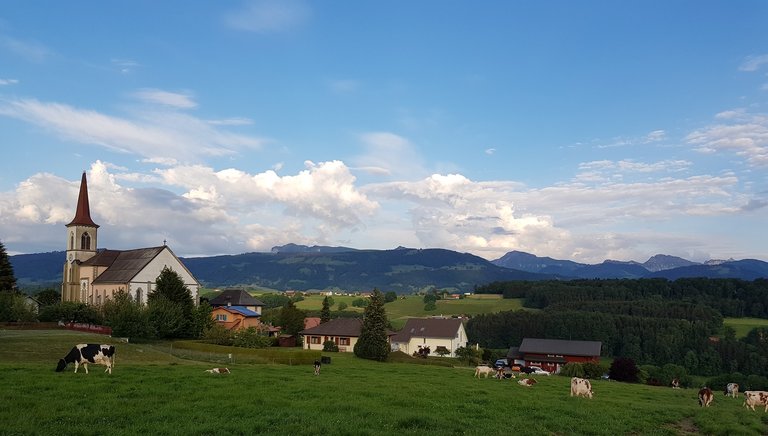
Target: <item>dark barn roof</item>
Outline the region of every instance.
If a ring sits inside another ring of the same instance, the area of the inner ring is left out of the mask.
[[[599,341],[580,341],[552,339],[544,339],[524,338],[519,348],[519,352],[523,354],[548,354],[578,356],[600,356],[602,343]]]

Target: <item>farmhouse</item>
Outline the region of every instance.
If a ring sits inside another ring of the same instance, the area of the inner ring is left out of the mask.
[[[244,307],[260,316],[263,308],[265,304],[252,296],[244,290],[240,289],[225,289],[208,303],[214,308],[223,307],[240,306]]]
[[[338,347],[340,352],[352,352],[355,345],[360,335],[362,326],[362,320],[355,318],[338,318],[298,332],[302,337],[306,349],[311,350],[318,350],[322,351],[324,342],[329,341],[333,341]]]
[[[589,362],[599,363],[602,343],[598,341],[582,341],[551,339],[524,338],[519,347],[511,347],[507,355],[508,361],[530,366],[537,366],[554,373],[558,373],[561,367],[567,363],[576,362],[580,363]]]
[[[99,226],[93,222],[90,213],[86,175],[84,171],[82,176],[76,211],[74,219],[67,225],[67,241],[66,259],[63,270],[62,295],[62,302],[79,302],[94,305],[101,305],[120,291],[125,291],[135,300],[143,304],[147,302],[147,297],[155,288],[155,281],[165,267],[169,268],[179,275],[190,292],[196,304],[198,300],[199,283],[165,243],[161,246],[128,250],[117,250],[97,249],[98,233]]]
[[[456,318],[411,318],[406,321],[405,326],[391,339],[392,349],[401,351],[407,354],[417,353],[421,349],[429,348],[431,355],[437,356],[436,351],[438,347],[445,347],[450,353],[446,355],[454,358],[456,349],[467,345],[467,336],[462,321]]]

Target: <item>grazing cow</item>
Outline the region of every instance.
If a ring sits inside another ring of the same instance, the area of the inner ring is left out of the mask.
[[[739,384],[735,383],[728,383],[725,388],[724,393],[725,396],[731,396],[732,398],[736,398],[738,397],[739,389]]]
[[[714,396],[710,388],[704,386],[698,393],[698,400],[701,407],[709,407],[713,400]]]
[[[768,392],[764,391],[744,391],[745,400],[742,406],[749,408],[753,411],[755,410],[754,406],[765,406],[765,412],[768,412]]]
[[[518,381],[518,382],[521,386],[530,387],[531,387],[538,382],[533,378],[524,378]]]
[[[321,362],[320,360],[315,360],[314,363],[314,375],[318,375],[320,374]]]
[[[88,373],[88,363],[105,365],[107,367],[105,371],[111,374],[115,359],[115,347],[111,345],[89,344],[78,344],[70,350],[70,352],[63,358],[59,360],[56,372],[62,372],[70,363],[74,363],[75,367],[75,374],[81,364],[84,368],[87,375]]]
[[[680,387],[680,382],[678,378],[673,378],[671,382],[671,387],[674,389],[679,389]]]
[[[480,378],[481,374],[482,375],[486,378],[490,375],[494,373],[494,369],[487,366],[479,365],[481,366],[477,366],[475,370],[474,377]]]
[[[213,374],[230,374],[230,370],[227,368],[222,367],[220,368],[215,368],[207,370],[204,371]]]
[[[582,396],[592,399],[593,395],[591,384],[589,380],[577,377],[572,377],[571,382],[570,396]]]

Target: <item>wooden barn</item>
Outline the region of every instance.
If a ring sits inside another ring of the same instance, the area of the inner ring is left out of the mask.
[[[583,341],[552,339],[524,338],[519,347],[511,347],[506,357],[510,363],[528,366],[538,366],[553,373],[558,373],[563,365],[573,362],[581,363],[588,362],[598,363],[600,358],[602,343],[598,341]]]

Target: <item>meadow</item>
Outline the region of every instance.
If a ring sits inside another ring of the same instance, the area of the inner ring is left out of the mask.
[[[723,325],[732,327],[735,331],[735,336],[738,338],[746,337],[750,330],[759,327],[768,327],[768,319],[754,318],[724,318]]]
[[[113,342],[110,338],[78,332],[0,330],[0,435],[75,434],[82,435],[163,434],[206,435],[212,434],[445,435],[495,435],[500,434],[549,435],[653,435],[704,434],[755,435],[768,433],[768,414],[746,410],[741,399],[726,398],[719,391],[711,408],[699,408],[695,390],[644,386],[600,380],[594,382],[594,400],[569,397],[569,379],[559,376],[537,377],[539,383],[528,389],[510,380],[475,379],[471,368],[365,361],[348,354],[330,353],[331,363],[323,366],[320,376],[314,376],[311,364],[291,365],[230,363],[230,375],[212,375],[203,371],[216,365],[207,361],[182,359],[168,353],[165,345],[117,343],[117,359],[112,376],[103,372],[103,367],[92,365],[89,375],[70,367],[63,373],[53,372],[57,361],[77,342]]]
[[[395,329],[402,328],[409,317],[423,317],[439,315],[448,316],[457,315],[475,315],[510,310],[522,310],[522,299],[502,299],[502,295],[473,295],[466,298],[454,300],[446,299],[436,301],[436,310],[425,311],[423,297],[408,295],[386,304],[384,305],[388,318]],[[304,310],[321,310],[323,296],[312,295],[297,303],[298,308]],[[341,296],[333,296],[334,303],[345,302],[348,306],[347,310],[357,310],[362,313],[363,309],[352,307],[352,301],[361,297]],[[335,310],[336,306],[331,309]]]

